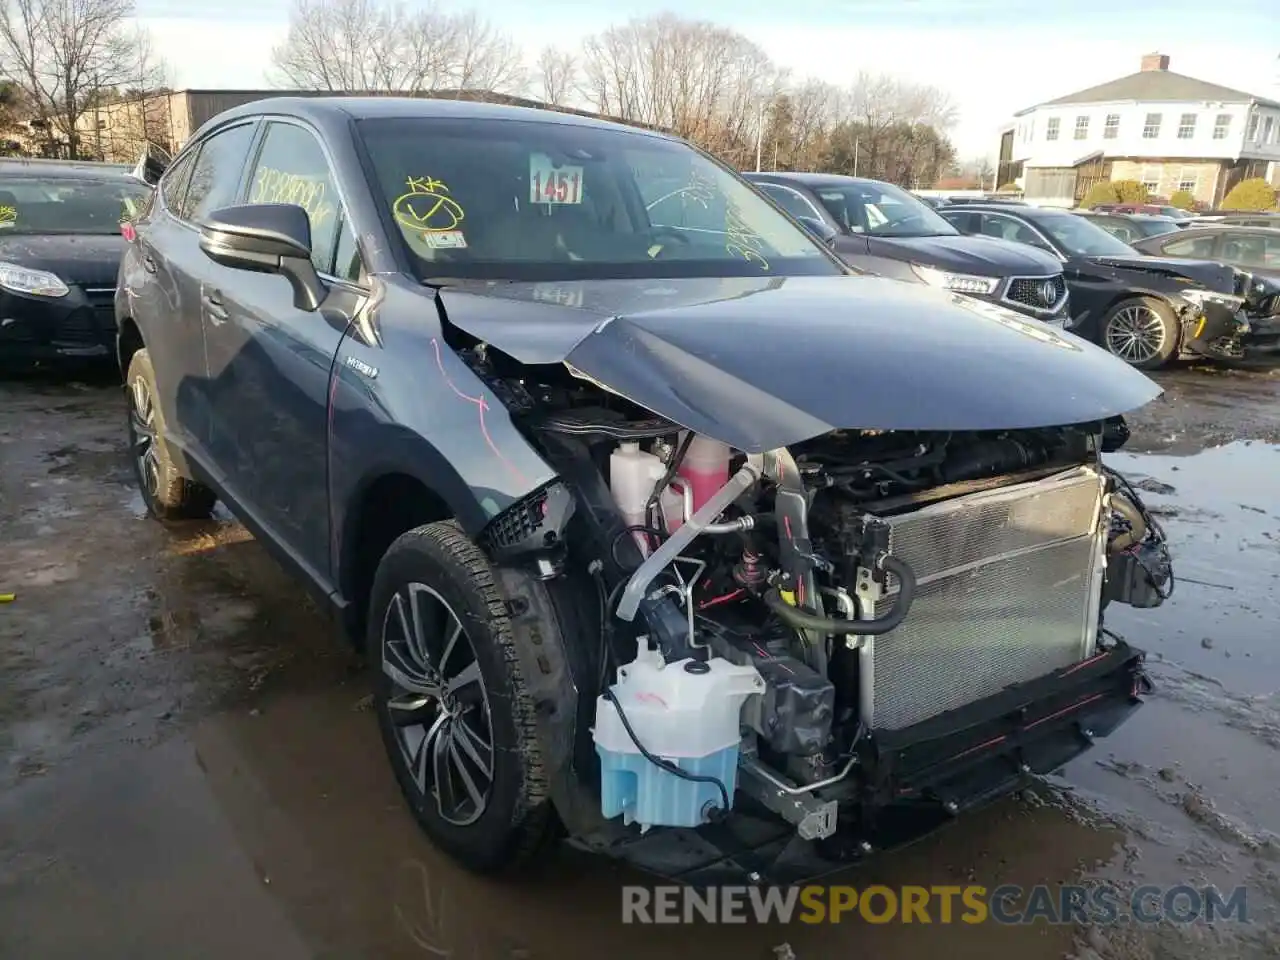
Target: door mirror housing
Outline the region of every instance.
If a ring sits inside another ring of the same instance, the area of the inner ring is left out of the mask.
[[[797,217],[798,221],[812,234],[829,247],[834,247],[838,232],[835,228],[823,221],[816,218],[806,217]]]
[[[255,272],[280,274],[291,284],[295,308],[315,312],[328,294],[311,260],[312,244],[309,216],[299,205],[273,203],[240,205],[219,209],[208,216],[201,225],[199,244],[202,251],[213,261],[227,267]]]

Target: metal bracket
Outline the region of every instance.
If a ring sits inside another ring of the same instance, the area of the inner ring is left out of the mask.
[[[778,784],[778,778],[765,770],[754,757],[744,756],[739,759],[739,788],[789,823],[796,826],[798,836],[804,840],[823,839],[835,834],[837,819],[837,803],[833,801],[822,801],[806,793],[795,793]]]

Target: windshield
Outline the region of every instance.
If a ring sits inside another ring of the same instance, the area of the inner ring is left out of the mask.
[[[958,231],[928,205],[905,191],[889,184],[869,181],[846,184],[816,186],[812,188],[827,209],[848,232],[883,237],[912,237],[958,235]]]
[[[119,234],[121,221],[133,217],[150,196],[150,188],[142,183],[54,177],[0,177],[0,235],[83,234]]]
[[[837,260],[738,177],[681,142],[642,133],[559,122],[432,119],[361,120],[359,131],[375,171],[376,189],[412,255],[412,267],[420,277],[524,280],[805,275],[845,273]]]
[[[1037,226],[1049,233],[1053,240],[1069,254],[1076,256],[1131,256],[1140,255],[1136,250],[1086,218],[1068,214],[1042,214],[1034,221]]]

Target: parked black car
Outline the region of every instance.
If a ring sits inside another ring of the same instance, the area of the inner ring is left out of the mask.
[[[1085,218],[1067,211],[970,204],[947,207],[940,213],[964,232],[1026,243],[1060,259],[1071,294],[1070,329],[1141,369],[1156,369],[1181,353],[1237,362],[1271,362],[1280,357],[1280,323],[1274,315],[1276,297],[1248,274],[1221,263],[1145,256]]]
[[[1134,243],[1135,249],[1148,255],[1211,260],[1229,264],[1256,276],[1280,281],[1280,227],[1274,229],[1233,226],[1220,226],[1215,224],[1180,232],[1175,236],[1160,236],[1148,238]]]
[[[1179,222],[1170,217],[1142,214],[1100,213],[1089,210],[1075,210],[1076,215],[1085,217],[1110,234],[1131,245],[1144,238],[1179,232],[1182,226]]]
[[[950,203],[935,209],[903,189],[880,181],[829,174],[789,173],[745,173],[746,178],[798,220],[824,239],[852,266],[884,276],[941,287],[1000,304],[1047,322],[1062,324],[1068,315],[1067,287],[1062,276],[1061,264],[1022,245],[964,236],[938,214],[950,208]]]
[[[0,367],[25,367],[35,364],[112,358],[115,339],[114,302],[118,267],[123,247],[120,223],[147,201],[151,188],[129,176],[128,167],[90,163],[65,163],[41,160],[0,160]]]
[[[585,846],[686,881],[711,882],[748,871],[779,883],[819,872],[930,828],[1074,757],[1128,716],[1147,687],[1138,652],[1099,627],[1102,604],[1159,605],[1172,585],[1162,534],[1134,491],[1097,456],[1125,442],[1123,414],[1160,395],[1155,383],[1087,342],[965,296],[856,273],[735,174],[674,137],[570,115],[459,101],[399,98],[276,98],[237,107],[204,124],[161,177],[154,201],[129,227],[116,306],[136,477],[156,517],[206,516],[219,497],[367,650],[381,735],[409,809],[437,844],[475,870],[498,870],[533,858],[560,829]]]

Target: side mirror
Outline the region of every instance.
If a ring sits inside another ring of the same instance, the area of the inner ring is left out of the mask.
[[[815,218],[805,217],[797,217],[798,221],[812,234],[828,246],[833,247],[838,236],[838,231],[824,221]]]
[[[305,210],[299,205],[274,203],[231,206],[214,211],[201,225],[199,244],[202,251],[213,261],[227,267],[262,273],[276,273],[285,276],[293,290],[295,307],[308,312],[316,310],[328,294],[311,260],[312,244],[309,218]]]

